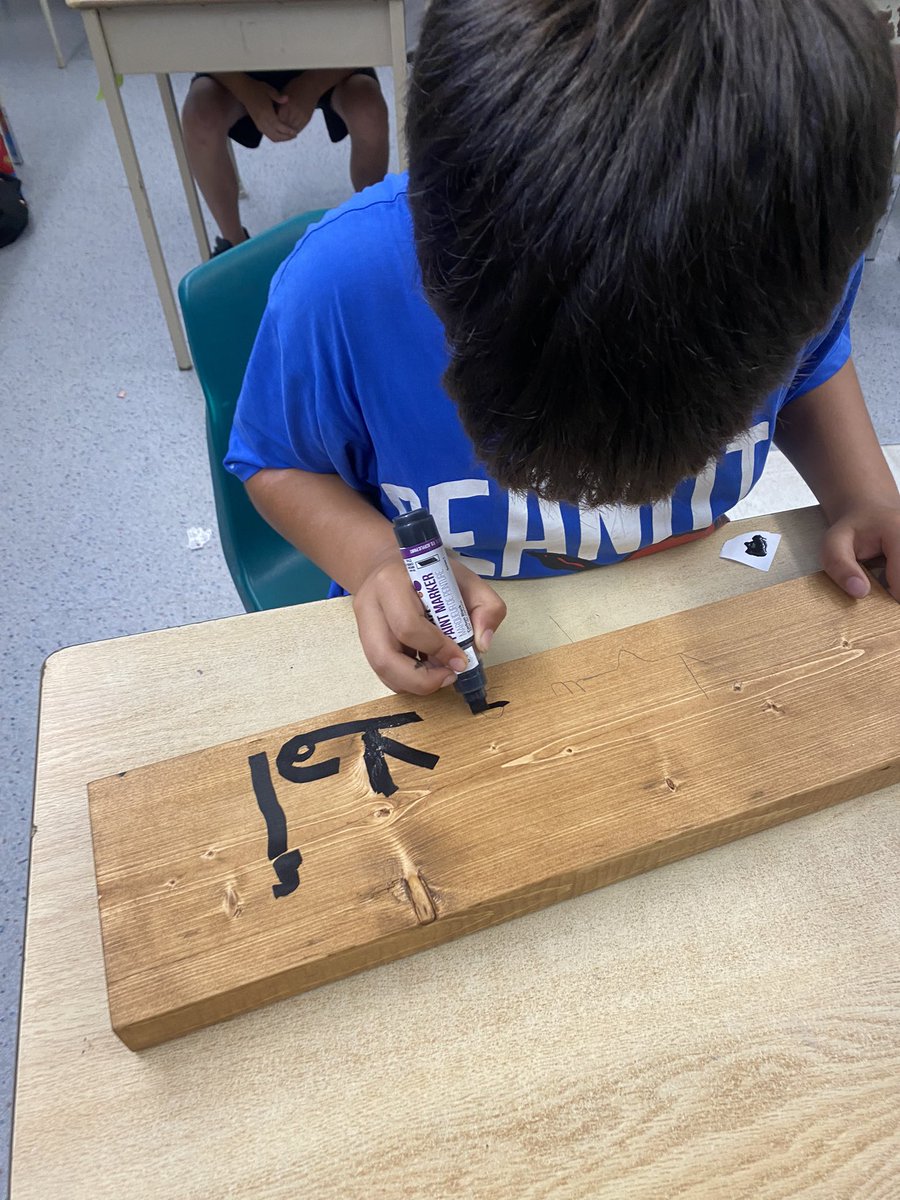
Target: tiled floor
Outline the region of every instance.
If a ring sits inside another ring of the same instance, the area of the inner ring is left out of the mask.
[[[0,527],[3,782],[0,791],[0,1175],[4,1180],[20,969],[38,684],[42,659],[59,646],[232,614],[240,609],[214,537],[201,551],[187,549],[187,526],[216,527],[206,461],[201,399],[195,376],[176,370],[96,81],[76,16],[52,0],[63,44],[73,56],[66,71],[59,71],[35,0],[0,0],[0,90],[28,160],[24,173],[33,214],[32,229],[18,244],[0,252],[0,428],[5,490]],[[251,193],[243,215],[252,231],[299,211],[333,205],[349,193],[345,149],[330,147],[320,123],[292,147],[240,154],[240,168]],[[900,218],[898,211],[865,282],[855,328],[859,369],[885,441],[900,441],[897,381],[900,374]],[[125,96],[173,273],[176,277],[193,265],[196,253],[152,79],[128,79]],[[808,502],[809,494],[784,460],[775,456],[765,478],[737,514],[762,513]],[[893,450],[894,468],[900,471],[900,451]]]

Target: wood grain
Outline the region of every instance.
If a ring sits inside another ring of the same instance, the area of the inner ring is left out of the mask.
[[[309,988],[667,863],[900,780],[900,607],[878,587],[864,602],[852,602],[820,574],[498,666],[490,672],[491,696],[509,704],[474,719],[453,693],[424,700],[394,696],[92,783],[90,803],[112,1027],[135,1050]],[[397,791],[367,768],[359,732],[306,746],[314,729],[414,712],[416,720],[372,734],[439,757],[432,770],[390,755],[384,760]],[[287,820],[285,849],[302,854],[296,890],[276,898],[266,830],[251,781],[249,759],[265,763]],[[288,777],[337,758],[339,770],[312,782],[292,782]],[[295,738],[295,753],[278,753]]]

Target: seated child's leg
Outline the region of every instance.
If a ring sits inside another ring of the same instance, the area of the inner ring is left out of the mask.
[[[388,120],[387,107],[377,81],[368,76],[355,73],[335,87],[331,100],[332,106],[347,126],[351,142],[350,174],[353,187],[358,191],[379,181],[386,175],[388,164]]]
[[[183,106],[182,119],[185,147],[192,172],[223,237],[235,245],[245,239],[240,219],[238,199],[238,182],[227,148],[228,129],[245,113],[244,107],[226,88],[212,78],[202,76],[193,80]]]

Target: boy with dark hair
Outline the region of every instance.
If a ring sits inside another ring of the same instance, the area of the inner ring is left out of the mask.
[[[431,508],[446,543],[459,552],[456,570],[483,649],[506,611],[487,579],[544,575],[612,563],[634,552],[701,534],[754,486],[774,440],[812,486],[830,523],[822,552],[825,569],[853,597],[869,591],[858,560],[885,553],[889,586],[900,599],[900,496],[875,437],[851,363],[848,319],[861,275],[859,260],[888,196],[895,94],[889,49],[879,21],[862,0],[433,0],[422,30],[408,102],[409,178],[391,177],[327,217],[305,237],[275,278],[239,403],[227,462],[264,516],[353,595],[361,641],[375,672],[394,689],[426,694],[452,681],[461,664],[457,647],[426,621],[394,543],[389,518],[421,503]]]

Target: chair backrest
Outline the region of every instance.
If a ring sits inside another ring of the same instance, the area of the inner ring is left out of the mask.
[[[321,218],[323,210],[299,215],[196,267],[180,281],[179,295],[193,361],[206,401],[208,450],[220,537],[224,555],[240,598],[248,612],[320,599],[328,594],[329,580],[317,567],[276,533],[255,511],[241,482],[226,472],[222,464],[227,448],[236,405],[251,350],[266,303],[271,279],[307,227]]]

